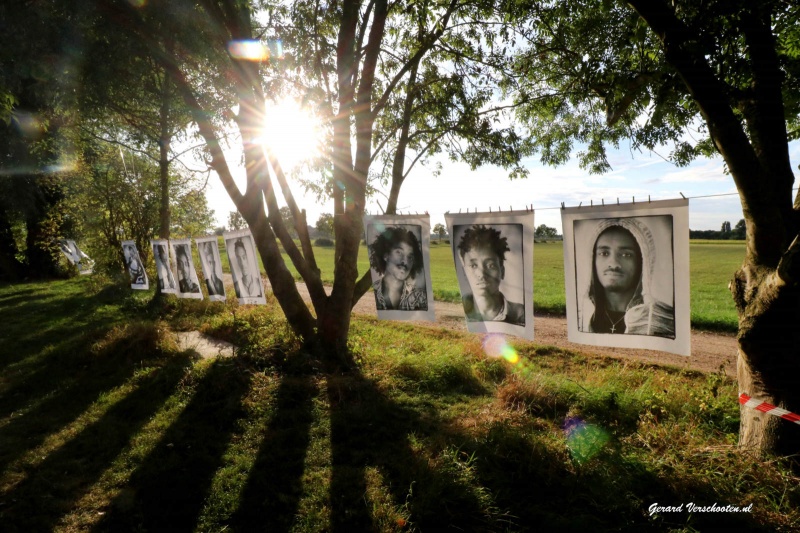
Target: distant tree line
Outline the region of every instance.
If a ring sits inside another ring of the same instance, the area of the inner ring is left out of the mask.
[[[690,239],[726,240],[744,240],[746,236],[746,226],[744,218],[740,220],[732,230],[729,220],[722,223],[721,230],[690,230]]]
[[[535,228],[534,238],[538,240],[554,240],[560,237],[556,229],[542,224]]]

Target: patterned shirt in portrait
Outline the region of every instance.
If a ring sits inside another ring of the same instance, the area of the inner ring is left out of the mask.
[[[396,310],[406,311],[427,310],[427,296],[425,291],[416,287],[413,280],[409,280],[404,285],[400,300]],[[376,302],[376,308],[379,310],[393,310],[391,303],[385,300],[382,289],[382,278],[374,282],[373,286]]]

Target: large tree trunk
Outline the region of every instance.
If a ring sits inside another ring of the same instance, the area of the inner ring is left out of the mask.
[[[800,368],[800,291],[796,283],[788,284],[782,279],[777,270],[753,267],[746,264],[737,274],[731,286],[740,316],[739,337],[739,355],[737,365],[739,391],[759,401],[768,403],[795,413],[800,413],[800,387],[798,383]],[[770,452],[786,456],[800,454],[800,425],[746,406],[742,405],[739,443],[742,448],[759,453]]]
[[[771,23],[770,6],[765,3],[746,3],[738,15],[739,29],[744,36],[752,80],[746,88],[735,92],[720,79],[694,44],[694,33],[679,19],[674,7],[665,1],[628,0],[661,40],[667,62],[675,68],[698,106],[717,149],[725,160],[738,189],[747,226],[747,248],[744,262],[730,286],[739,315],[739,347],[737,365],[739,391],[757,400],[800,414],[800,387],[796,384],[800,371],[800,249],[797,236],[800,229],[800,200],[792,201],[793,174],[790,165],[782,89],[783,75],[780,69]],[[800,451],[800,426],[742,405],[739,445],[758,454],[797,455]],[[734,112],[734,108],[741,112],[744,124]]]

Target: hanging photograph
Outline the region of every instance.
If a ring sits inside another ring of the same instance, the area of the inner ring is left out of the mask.
[[[149,284],[146,272],[134,240],[124,240],[122,244],[125,265],[130,277],[132,289],[143,290],[149,289]]]
[[[176,293],[179,298],[184,298],[203,299],[203,295],[199,283],[192,257],[190,239],[177,239],[175,240],[170,240],[170,244],[176,265],[178,291]]]
[[[684,355],[690,355],[689,257],[688,199],[603,206],[567,208],[562,210],[568,337],[571,342],[601,346],[654,349]]]
[[[177,294],[178,290],[178,286],[175,280],[171,265],[169,251],[169,243],[167,239],[150,240],[153,251],[153,255],[155,260],[157,279],[157,285],[160,293],[169,294]]]
[[[92,273],[93,265],[93,261],[81,250],[79,248],[74,240],[61,240],[59,243],[60,248],[65,257],[70,264],[75,266],[79,273],[83,275]]]
[[[451,238],[451,246],[468,329],[472,332],[487,333],[506,333],[532,340],[534,335],[533,322],[533,248],[534,212],[509,212],[494,213],[446,214],[445,218]]]
[[[209,237],[195,238],[201,263],[205,283],[208,293],[210,299],[214,301],[225,301],[226,295],[222,279],[223,277],[217,238],[215,235]]]
[[[428,215],[381,215],[383,216],[364,216],[365,239],[368,244],[370,269],[378,318],[382,320],[418,320],[435,321],[433,301],[433,294],[430,275],[430,220]]]
[[[240,304],[266,304],[265,294],[260,274],[254,241],[249,229],[222,233],[231,269],[235,292]]]

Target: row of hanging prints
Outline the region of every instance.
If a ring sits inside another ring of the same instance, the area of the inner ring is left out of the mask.
[[[685,355],[690,353],[689,267],[688,199],[678,199],[655,202],[563,208],[562,219],[568,338],[573,342],[599,346],[654,349]],[[534,211],[445,214],[468,331],[509,334],[532,340],[534,336],[533,305],[533,253]],[[430,267],[430,220],[428,215],[367,215],[364,225],[378,319],[435,321]],[[159,291],[180,297],[204,298],[192,260],[191,240],[152,240]],[[266,298],[250,230],[223,233],[236,295],[240,303],[264,304]],[[196,238],[206,290],[211,300],[226,299],[217,237]],[[123,249],[133,289],[149,289],[149,282],[134,241],[123,241]]]

